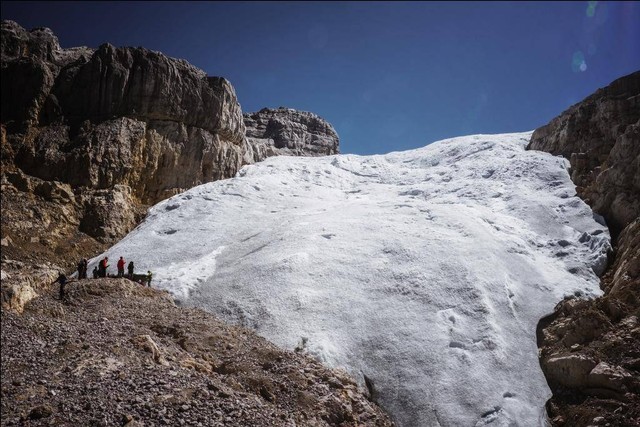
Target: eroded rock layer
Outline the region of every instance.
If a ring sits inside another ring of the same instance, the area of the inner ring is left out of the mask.
[[[268,123],[281,123],[279,131],[250,143],[245,135],[244,118],[233,87],[225,78],[207,76],[205,72],[184,61],[142,48],[116,47],[106,43],[96,49],[84,47],[63,49],[51,29],[39,28],[28,31],[13,21],[2,21],[2,61],[2,237],[7,238],[2,258],[29,262],[44,258],[68,269],[82,256],[90,256],[121,238],[139,223],[149,205],[201,183],[232,177],[244,165],[278,154],[312,155],[329,154],[337,151],[338,138],[331,125],[312,114],[286,109]],[[270,148],[268,142],[276,134],[277,148]]]
[[[258,112],[243,115],[246,128],[246,134],[254,152],[254,160],[258,161],[274,155],[297,155],[314,156],[339,154],[339,138],[332,125],[323,119],[312,113],[299,111],[283,107],[276,109],[264,108]]]
[[[533,134],[529,147],[562,155],[569,159],[572,167],[571,175],[580,196],[591,205],[595,212],[603,215],[613,233],[615,251],[611,257],[611,265],[602,279],[603,296],[594,300],[567,299],[559,304],[554,314],[539,325],[539,345],[541,349],[541,364],[554,395],[547,406],[553,424],[559,426],[615,425],[620,426],[637,426],[640,422],[640,256],[640,71],[615,81],[569,109]]]

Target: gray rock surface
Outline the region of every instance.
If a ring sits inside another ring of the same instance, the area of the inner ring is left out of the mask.
[[[248,140],[253,150],[253,161],[259,161],[274,155],[291,155],[316,156],[339,154],[339,137],[331,124],[313,113],[300,111],[283,107],[276,109],[265,108],[255,113],[244,114],[244,121]]]
[[[618,234],[623,228],[640,215],[640,70],[617,80],[608,86],[599,90],[581,102],[571,107],[549,123],[534,132],[528,148],[563,156],[570,160],[572,181],[576,184],[578,194],[598,213],[604,216],[614,235]]]
[[[103,190],[119,184],[130,186],[135,197],[145,203],[154,203],[178,191],[204,182],[233,176],[242,165],[247,148],[241,109],[231,84],[223,78],[211,77],[184,61],[142,48],[116,48],[106,43],[94,51],[84,48],[67,50],[61,49],[55,36],[49,29],[38,29],[28,32],[12,21],[2,21],[2,122],[7,128],[6,142],[11,146],[13,164],[27,173],[42,179],[65,182],[75,187],[82,186]]]

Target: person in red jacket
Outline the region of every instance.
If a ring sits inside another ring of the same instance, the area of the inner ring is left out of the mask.
[[[121,277],[120,278],[124,276],[124,273],[125,261],[122,256],[121,256],[117,263],[117,267],[118,273],[117,277]]]

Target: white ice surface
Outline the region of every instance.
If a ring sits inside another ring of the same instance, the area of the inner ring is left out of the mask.
[[[476,135],[440,141],[417,150],[374,156],[341,155],[321,158],[277,157],[242,169],[236,178],[202,185],[155,205],[143,223],[107,252],[111,260],[123,256],[135,262],[138,270],[154,272],[154,286],[169,290],[186,303],[203,308],[231,322],[248,326],[285,349],[292,349],[305,337],[309,353],[332,367],[344,367],[362,383],[365,374],[374,385],[379,402],[401,426],[539,426],[550,393],[537,361],[536,324],[565,294],[598,295],[598,280],[593,271],[602,268],[609,243],[608,231],[577,196],[568,175],[566,160],[543,153],[523,150],[531,133],[496,135]]]

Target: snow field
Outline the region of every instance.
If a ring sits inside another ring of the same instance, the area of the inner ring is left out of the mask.
[[[364,375],[372,382],[377,400],[401,426],[531,426],[543,423],[544,405],[550,394],[537,360],[536,324],[565,295],[593,296],[600,294],[596,273],[604,268],[609,241],[608,231],[576,195],[564,159],[524,149],[531,133],[492,135],[476,135],[440,141],[418,150],[375,156],[343,155],[319,158],[277,157],[243,168],[236,178],[198,186],[153,207],[144,223],[105,253],[114,260],[121,255],[136,262],[137,269],[154,271],[154,285],[168,290],[186,304],[201,307],[231,322],[250,327],[283,348],[292,349],[304,342],[306,351],[332,367],[343,367],[364,385]]]

